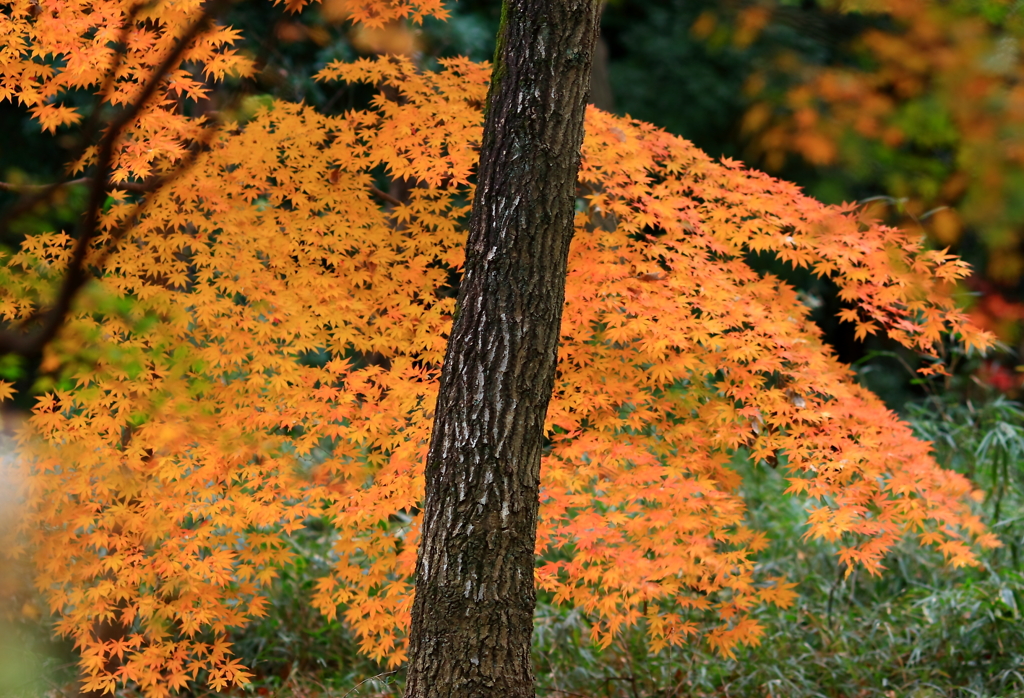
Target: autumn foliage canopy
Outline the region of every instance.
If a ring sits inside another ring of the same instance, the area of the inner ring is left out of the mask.
[[[333,573],[319,582],[311,603],[350,626],[367,654],[399,665],[411,606],[423,464],[460,267],[490,67],[458,58],[427,72],[406,58],[384,57],[327,65],[316,78],[380,87],[369,108],[334,116],[280,100],[240,125],[230,111],[194,117],[182,106],[207,99],[210,83],[254,70],[231,28],[215,25],[195,40],[116,143],[107,202],[88,257],[95,275],[42,359],[40,394],[16,435],[29,514],[9,549],[33,556],[38,585],[64,634],[74,639],[92,690],[132,681],[152,696],[179,689],[198,676],[217,688],[246,678],[227,641],[230,629],[264,613],[264,589],[291,556],[287,535],[319,516],[337,531]],[[937,356],[946,335],[974,350],[991,341],[968,324],[950,296],[966,265],[893,229],[858,219],[852,207],[825,207],[789,185],[730,161],[716,162],[687,142],[646,124],[589,109],[556,384],[548,418],[550,447],[543,461],[536,575],[539,588],[589,614],[598,643],[645,618],[654,649],[700,637],[721,651],[758,640],[761,629],[750,612],[762,603],[789,604],[792,583],[758,574],[755,554],[766,545],[765,533],[748,529],[733,462],[740,457],[779,465],[793,493],[813,499],[808,534],[840,542],[842,559],[878,573],[887,550],[904,535],[938,547],[954,565],[973,564],[975,546],[995,543],[970,510],[970,482],[937,466],[922,443],[833,356],[793,287],[749,264],[765,254],[834,281],[858,336],[880,333],[927,356]],[[110,105],[130,105],[202,8],[195,0],[164,0],[138,7],[121,0],[6,0],[0,24],[0,97],[28,109],[46,131],[73,126],[88,116],[66,103],[74,92],[100,93]],[[76,241],[70,231],[54,230],[3,253],[0,306],[3,321],[14,325],[52,302]],[[360,0],[347,3],[350,20],[374,25],[445,14],[439,1]],[[403,201],[383,201],[377,186],[400,177],[411,184]],[[136,194],[117,184],[147,181],[173,171],[158,189]],[[111,641],[95,634],[98,621],[120,623],[126,631]],[[91,172],[95,147],[73,164],[69,177]]]

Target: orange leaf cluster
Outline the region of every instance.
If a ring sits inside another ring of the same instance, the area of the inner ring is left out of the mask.
[[[158,191],[43,360],[57,387],[41,396],[18,437],[31,515],[22,529],[35,551],[39,587],[79,648],[91,689],[131,680],[151,696],[166,695],[204,671],[216,687],[247,678],[225,642],[227,630],[265,612],[261,590],[290,557],[286,536],[311,516],[324,517],[336,530],[334,573],[320,581],[311,602],[328,615],[341,614],[372,657],[401,663],[411,601],[424,458],[453,303],[449,286],[460,267],[489,67],[464,60],[446,61],[438,72],[422,72],[404,58],[329,65],[319,77],[390,85],[368,110],[327,117],[306,106],[277,102],[244,126],[224,128],[189,170]],[[844,542],[843,558],[874,571],[898,537],[918,532],[957,564],[971,564],[974,543],[991,544],[968,505],[969,482],[937,467],[923,444],[836,360],[790,286],[747,265],[749,253],[766,253],[835,281],[861,333],[879,332],[926,353],[949,331],[969,346],[984,348],[991,339],[971,327],[949,297],[949,286],[967,271],[957,259],[928,251],[896,229],[861,225],[848,211],[821,205],[790,185],[730,162],[716,163],[689,143],[647,125],[591,109],[587,115],[576,237],[571,251],[557,383],[547,420],[552,447],[543,462],[537,578],[540,587],[592,614],[597,642],[646,617],[653,647],[677,644],[700,632],[723,653],[762,634],[750,612],[761,603],[790,604],[792,584],[758,576],[753,555],[767,544],[763,534],[747,529],[733,458],[784,458],[793,490],[825,502],[811,517],[810,534]],[[60,232],[30,238],[1,268],[0,318],[17,321],[48,301],[74,241]],[[415,183],[402,204],[383,208],[370,192],[379,170]],[[142,119],[121,146],[126,176],[145,176],[152,165],[127,154],[157,133]],[[133,213],[133,203],[123,195],[103,216],[108,230]],[[124,637],[104,641],[92,631],[101,620],[123,624]],[[25,46],[33,46],[40,19],[24,8]],[[52,95],[64,79],[52,73],[37,82]],[[379,15],[401,5],[366,1]]]
[[[325,14],[333,20],[346,19],[372,29],[385,27],[389,23],[407,19],[420,23],[428,17],[446,19],[449,14],[442,0],[323,0]],[[274,0],[278,3],[285,2],[288,8],[294,11],[309,3],[309,0]]]

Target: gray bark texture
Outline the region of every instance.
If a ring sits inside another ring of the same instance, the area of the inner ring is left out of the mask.
[[[568,252],[573,232],[575,191],[593,54],[600,14],[600,0],[506,0],[496,51],[468,239],[465,271],[444,364],[426,468],[426,485],[411,632],[406,698],[534,698],[534,678],[530,654],[535,602],[534,577],[540,460],[544,442],[543,425],[554,382]]]

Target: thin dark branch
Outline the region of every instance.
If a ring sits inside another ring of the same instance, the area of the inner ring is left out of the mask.
[[[837,567],[836,577],[830,588],[827,603],[826,621],[828,629],[833,630],[833,621],[832,617],[834,596],[837,589],[845,577],[847,566],[845,562],[838,562]]]
[[[116,250],[120,241],[133,229],[152,201],[151,197],[139,201],[125,220],[109,233],[99,256],[92,260],[92,266],[100,272],[104,269],[109,258]],[[147,186],[147,191],[158,191],[180,177],[188,171],[216,133],[217,129],[211,128],[204,133],[203,138],[195,142],[184,159],[171,171],[152,180]],[[23,320],[21,325],[23,329],[35,322],[41,320],[54,311],[53,307],[47,311],[40,311]],[[0,353],[3,352],[4,333],[0,333]],[[83,260],[83,273],[86,280],[89,276],[85,272]],[[69,305],[64,311],[65,317],[70,307]]]
[[[392,671],[384,672],[368,678],[361,681],[341,697],[346,698],[368,682],[391,676],[397,673],[397,669]]]
[[[219,0],[215,0],[202,12],[200,16],[179,39],[174,48],[156,69],[134,103],[124,111],[110,125],[100,144],[97,156],[97,171],[92,184],[89,203],[81,227],[83,234],[79,236],[73,259],[84,260],[84,252],[96,231],[98,216],[106,196],[105,183],[113,158],[115,146],[123,131],[139,114],[145,107],[153,96],[164,79],[179,63],[184,53],[195,39],[205,30],[214,11],[223,3]]]
[[[71,163],[79,162],[85,155],[88,146],[93,140],[98,129],[103,106],[116,83],[116,77],[127,51],[128,36],[139,13],[146,3],[138,3],[130,8],[114,46],[113,62],[98,91],[87,121],[83,124],[75,151],[70,159]],[[27,187],[20,190],[33,194],[7,211],[0,223],[0,231],[6,231],[8,223],[40,204],[48,203],[59,190],[66,184],[59,182],[34,188]],[[15,191],[13,188],[6,191]]]
[[[31,332],[0,331],[0,354],[16,354],[27,357],[38,355],[46,344],[56,335],[66,318],[74,299],[89,278],[86,266],[86,259],[93,242],[99,234],[99,216],[108,191],[107,182],[114,158],[116,145],[124,129],[138,116],[155,94],[160,84],[179,62],[191,43],[204,31],[215,12],[219,11],[225,0],[214,0],[203,11],[200,16],[179,38],[174,48],[154,71],[135,102],[108,126],[97,152],[95,175],[91,178],[88,205],[79,226],[79,233],[57,299],[49,309],[34,315],[21,325],[38,320],[40,324]],[[129,217],[111,233],[105,247],[95,264],[101,269],[118,243],[137,222],[149,202],[148,198],[139,203]],[[191,155],[170,173],[153,181],[153,190],[158,189],[189,167],[203,146],[199,145],[190,151]],[[115,78],[108,76],[103,85],[112,85]],[[50,190],[62,185],[49,185]],[[212,130],[207,132],[207,137],[212,136]]]
[[[0,181],[0,191],[31,194],[42,192],[47,192],[80,184],[93,186],[94,177],[87,176],[50,184],[19,184]],[[131,193],[146,193],[153,190],[153,184],[149,182],[108,182],[103,188],[108,191],[112,190],[123,191]]]
[[[347,85],[343,84],[321,108],[322,113],[328,114],[338,101],[349,92]]]
[[[383,191],[372,185],[369,188],[372,194],[380,199],[397,207],[403,205],[402,201],[388,193]]]
[[[140,2],[133,5],[128,12],[120,34],[114,45],[114,60],[98,90],[88,119],[83,125],[77,151],[71,162],[76,162],[84,156],[88,144],[92,142],[99,129],[103,105],[107,102],[117,82],[117,74],[127,54],[129,35],[141,10],[146,6],[147,2]]]

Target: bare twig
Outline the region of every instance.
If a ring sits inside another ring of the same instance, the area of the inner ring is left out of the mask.
[[[836,590],[843,580],[846,572],[847,566],[844,562],[837,563],[837,570],[836,577],[833,583],[830,587],[827,603],[826,620],[827,618],[827,626],[830,630],[834,629],[832,615],[834,598]]]
[[[342,696],[342,698],[347,698],[356,691],[364,684],[371,681],[390,676],[398,672],[394,669],[393,671],[385,672],[379,674],[365,679],[357,684]]]
[[[397,207],[403,205],[402,201],[388,193],[383,191],[372,185],[370,185],[369,189],[372,194],[380,199]]]

